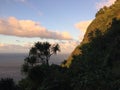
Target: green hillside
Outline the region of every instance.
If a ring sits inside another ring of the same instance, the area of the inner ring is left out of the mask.
[[[81,44],[77,47],[75,49],[69,57],[66,63],[66,65],[68,68],[71,63],[73,59],[73,56],[80,54],[81,54],[81,49],[79,49],[83,44],[88,43],[92,41],[92,37],[93,38],[97,37],[95,35],[96,30],[99,30],[103,36],[108,30],[110,30],[109,28],[113,27],[112,26],[113,19],[117,18],[115,19],[119,20],[120,18],[120,0],[116,0],[115,4],[111,5],[113,6],[108,7],[104,7],[99,10],[96,14],[96,16],[94,20],[92,22],[87,29],[86,34],[85,32],[84,38]]]
[[[19,82],[19,84],[20,90],[120,90],[120,0],[117,0],[114,5],[113,5],[109,7],[105,7],[101,9],[97,12],[96,17],[93,21],[89,26],[87,30],[83,40],[81,44],[78,46],[76,48],[72,53],[68,60],[63,62],[62,65],[54,65],[56,64],[49,65],[49,62],[45,63],[46,60],[47,62],[48,60],[48,55],[50,59],[50,55],[51,57],[50,50],[55,50],[53,51],[59,50],[59,45],[53,48],[49,49],[50,45],[47,43],[43,43],[42,47],[39,41],[30,51],[30,54],[28,58],[26,58],[22,67],[22,72],[27,76]],[[40,56],[43,63],[41,64],[36,64],[35,60],[40,60],[33,58],[37,55],[39,55]],[[44,61],[43,55],[45,57],[46,57],[45,61]],[[32,57],[30,56],[33,55]]]
[[[120,90],[120,0],[117,0],[114,5],[113,5],[109,7],[105,7],[101,9],[97,12],[96,17],[93,21],[89,26],[87,30],[83,40],[81,44],[75,48],[68,60],[63,62],[62,65],[50,64],[49,65],[50,56],[57,53],[60,49],[59,48],[59,44],[54,45],[50,44],[47,42],[41,43],[43,42],[38,42],[30,49],[28,57],[25,58],[21,70],[25,77],[19,81],[18,85],[15,85],[12,79],[1,79],[0,82],[0,90],[116,90]],[[7,89],[6,88],[7,85]]]

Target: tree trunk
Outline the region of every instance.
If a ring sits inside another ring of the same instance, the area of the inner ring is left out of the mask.
[[[49,57],[46,57],[46,65],[50,66],[49,65]]]

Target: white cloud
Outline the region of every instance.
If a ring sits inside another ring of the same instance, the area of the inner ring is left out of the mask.
[[[96,8],[99,9],[105,6],[109,6],[108,7],[113,4],[115,4],[113,3],[117,0],[101,0],[101,2],[96,3]]]
[[[19,20],[14,17],[10,17],[6,19],[0,19],[0,34],[7,35],[22,37],[32,37],[30,38],[35,37],[45,38],[54,39],[64,40],[68,40],[72,39],[71,35],[67,32],[55,32],[48,30],[40,24],[37,22],[30,20]]]
[[[77,41],[75,41],[71,40],[73,41],[60,42],[59,44],[61,48],[61,53],[70,53],[68,54],[72,53],[72,52],[76,47],[77,46],[81,43]]]
[[[24,46],[20,45],[10,44],[6,44],[0,43],[0,53],[27,53],[29,51],[30,45],[22,45]]]
[[[35,44],[33,43],[26,43],[22,45],[8,44],[0,43],[0,53],[29,53],[29,49]],[[79,45],[79,43],[80,42],[76,41],[70,40],[72,41],[64,41],[58,42],[54,41],[49,43],[53,44],[58,43],[60,46],[61,52],[59,53],[64,54],[62,53],[66,54],[69,54],[74,50],[77,45]]]

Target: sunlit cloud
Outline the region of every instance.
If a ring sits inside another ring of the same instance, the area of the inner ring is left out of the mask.
[[[81,42],[84,37],[84,35],[88,27],[92,21],[93,20],[85,20],[87,21],[82,21],[75,24],[75,28],[79,30],[80,30],[79,40],[80,40]]]
[[[92,21],[93,20],[88,20],[86,21],[82,21],[75,24],[75,27],[81,31],[84,32],[86,32],[87,28],[90,24]]]
[[[101,2],[96,3],[96,8],[99,9],[105,6],[109,6],[108,7],[113,4],[115,4],[113,3],[117,0],[101,0]]]
[[[49,39],[53,39],[64,40],[68,40],[72,39],[71,35],[67,32],[66,31],[64,32],[60,32],[56,31],[56,33],[53,29],[52,31],[47,29],[48,28],[43,27],[39,22],[37,22],[30,20],[19,20],[14,17],[10,17],[6,19],[0,19],[0,34],[7,35],[22,37],[26,37],[31,38],[37,37]]]

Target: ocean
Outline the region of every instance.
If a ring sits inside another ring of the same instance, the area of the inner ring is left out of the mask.
[[[0,54],[0,78],[13,78],[15,82],[16,81],[17,82],[25,76],[23,74],[22,76],[21,69],[22,64],[23,65],[25,57],[27,57],[27,54]],[[50,63],[51,64],[58,64],[59,66],[60,63],[66,59],[67,59],[67,58],[69,54],[57,54],[59,55],[55,55],[51,56]]]

